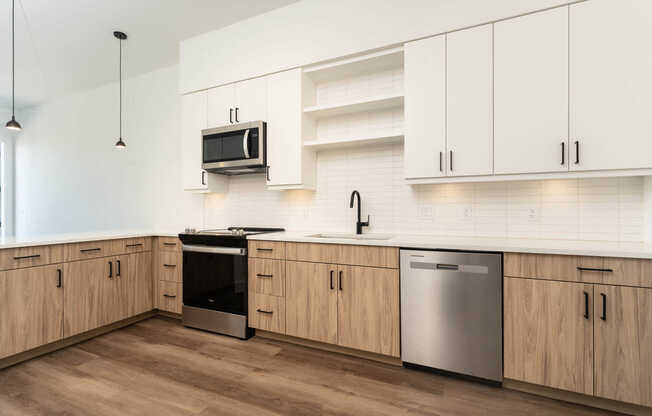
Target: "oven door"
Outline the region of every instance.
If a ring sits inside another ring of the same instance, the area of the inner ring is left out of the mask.
[[[227,168],[242,167],[259,167],[265,165],[265,123],[259,120],[258,122],[244,123],[206,130],[202,130],[202,168],[209,171],[214,171]]]
[[[246,248],[217,247],[198,245],[183,245],[183,304],[188,306],[246,316],[248,303],[247,290],[248,266]]]

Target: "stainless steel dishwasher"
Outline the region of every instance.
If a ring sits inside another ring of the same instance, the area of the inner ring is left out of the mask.
[[[502,317],[502,254],[441,251],[402,250],[400,252],[401,284],[401,359],[406,366],[415,365],[469,376],[494,382],[502,383],[503,376]]]

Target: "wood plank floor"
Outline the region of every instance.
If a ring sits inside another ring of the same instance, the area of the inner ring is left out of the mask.
[[[609,413],[517,392],[477,384],[259,338],[243,341],[182,327],[178,322],[164,318],[154,318],[0,371],[0,415],[256,415],[529,415],[604,415]]]

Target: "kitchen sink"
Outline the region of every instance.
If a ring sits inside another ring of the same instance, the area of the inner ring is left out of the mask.
[[[394,236],[387,234],[376,234],[372,233],[366,234],[360,234],[332,233],[320,233],[318,234],[307,235],[306,237],[316,238],[333,239],[341,239],[364,240],[389,240]]]

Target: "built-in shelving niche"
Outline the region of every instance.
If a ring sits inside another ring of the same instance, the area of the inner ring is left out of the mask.
[[[339,147],[366,145],[402,141],[404,136],[403,130],[404,124],[404,58],[403,47],[381,51],[309,67],[303,69],[303,93],[304,129],[303,134],[304,146],[317,150]]]

